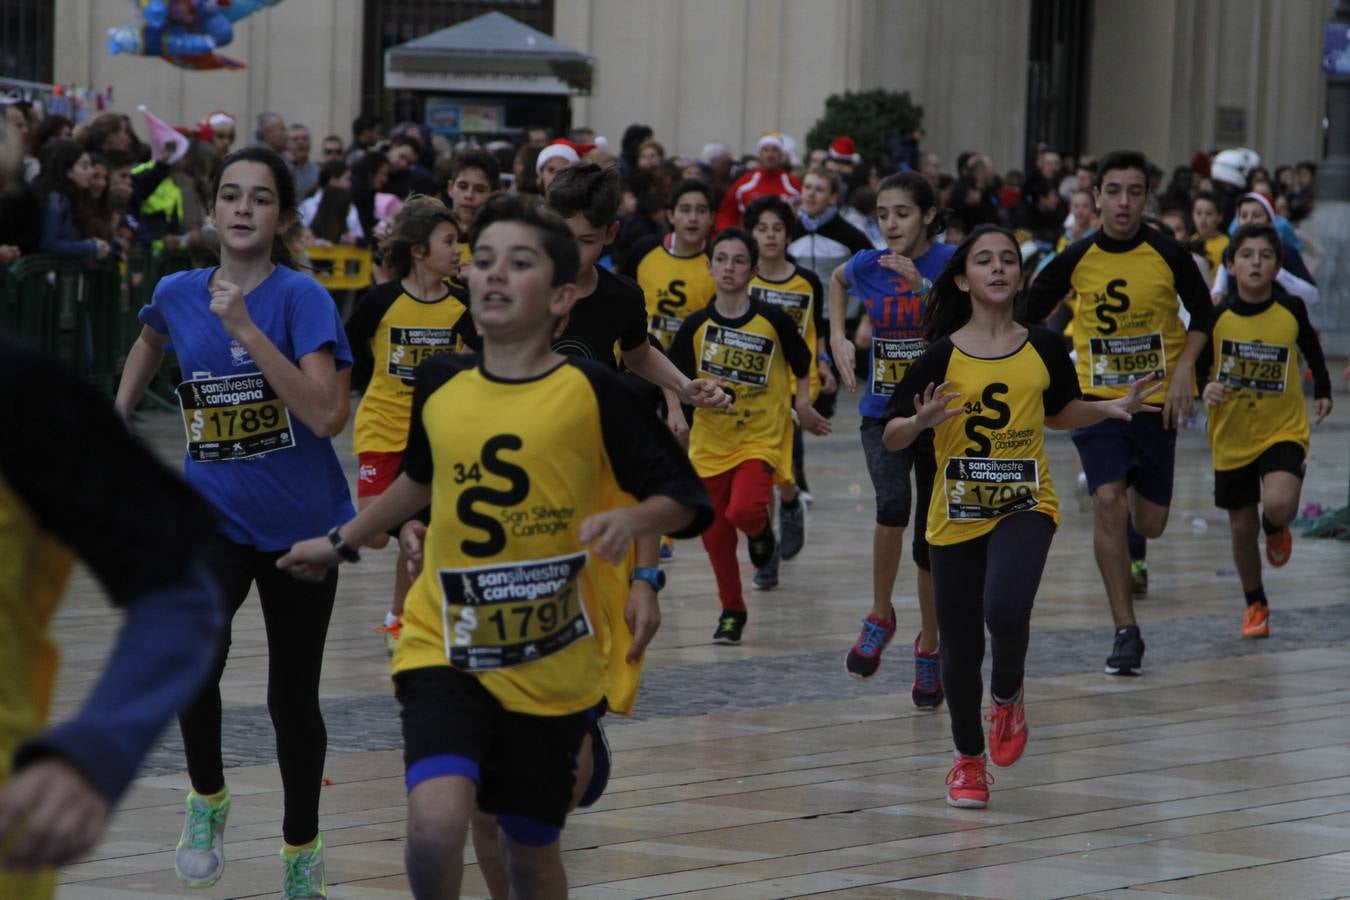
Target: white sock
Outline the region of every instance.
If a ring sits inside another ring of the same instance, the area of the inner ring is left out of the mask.
[[[392,612],[386,614],[384,621],[384,626],[388,628],[393,626],[399,621],[399,617]]]

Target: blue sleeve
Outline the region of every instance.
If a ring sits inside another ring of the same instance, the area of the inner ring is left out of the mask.
[[[15,755],[15,769],[49,756],[59,756],[71,762],[111,802],[115,803],[136,775],[139,765],[164,726],[196,693],[217,658],[215,651],[224,621],[224,611],[218,588],[202,565],[188,568],[176,582],[144,592],[129,603],[128,615],[104,671],[77,716],[24,743]]]
[[[858,270],[859,266],[866,265],[865,258],[875,257],[875,251],[862,251],[849,258],[845,265],[845,277],[851,293],[858,294],[860,286]]]
[[[338,372],[352,367],[353,357],[338,308],[324,288],[311,278],[297,273],[288,301],[288,326],[297,362],[308,354],[325,349],[331,350]]]
[[[41,246],[41,251],[69,258],[94,258],[97,253],[97,245],[93,239],[70,240],[62,236],[73,229],[70,210],[61,195],[54,192],[49,195],[44,213]]]
[[[168,324],[163,312],[163,303],[164,297],[167,293],[167,288],[172,282],[167,278],[161,280],[156,284],[151,301],[140,309],[137,313],[137,317],[142,324],[162,335],[170,334]]]

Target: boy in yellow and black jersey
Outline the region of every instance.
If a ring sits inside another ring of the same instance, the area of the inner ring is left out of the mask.
[[[667,216],[673,230],[662,239],[649,239],[634,246],[623,274],[633,278],[642,289],[646,298],[649,330],[664,350],[669,348],[685,317],[704,308],[715,295],[715,285],[709,272],[704,251],[713,223],[710,188],[700,181],[688,178],[672,188]]]
[[[299,543],[278,565],[312,578],[343,560],[356,561],[354,548],[389,526],[400,523],[431,502],[422,572],[409,594],[403,636],[394,658],[396,693],[402,707],[409,797],[408,875],[415,896],[458,896],[466,831],[475,806],[497,816],[513,895],[558,897],[567,893],[558,840],[572,798],[574,762],[592,710],[604,693],[609,634],[599,598],[628,588],[620,567],[635,538],[664,532],[693,537],[712,519],[707,494],[671,437],[615,376],[596,363],[560,357],[549,349],[550,339],[574,302],[579,250],[565,223],[545,209],[514,197],[494,200],[481,213],[469,279],[473,315],[485,343],[481,358],[435,357],[417,371],[405,471],[377,502],[328,537]],[[656,627],[649,622],[638,628],[649,641]]]
[[[1148,183],[1148,160],[1136,151],[1116,151],[1101,157],[1093,195],[1101,212],[1100,230],[1066,248],[1039,273],[1028,294],[1026,321],[1042,322],[1071,290],[1077,297],[1072,326],[1079,385],[1086,400],[1109,400],[1126,396],[1132,382],[1150,372],[1166,393],[1161,416],[1147,412],[1128,421],[1110,420],[1072,432],[1093,501],[1096,555],[1115,625],[1114,647],[1104,666],[1107,674],[1136,675],[1141,672],[1144,646],[1135,617],[1128,528],[1132,526],[1144,540],[1160,537],[1165,527],[1172,497],[1176,428],[1189,418],[1195,399],[1194,368],[1215,318],[1206,283],[1185,247],[1142,222]],[[1182,326],[1179,315],[1182,304],[1190,315],[1189,331]]]
[[[1234,559],[1247,601],[1242,637],[1263,639],[1269,635],[1268,603],[1262,584],[1258,532],[1266,534],[1266,560],[1276,568],[1288,563],[1292,548],[1291,522],[1296,515],[1311,436],[1297,358],[1301,352],[1313,374],[1316,421],[1320,423],[1332,409],[1330,380],[1320,343],[1301,300],[1274,285],[1283,252],[1277,231],[1270,225],[1244,225],[1234,234],[1227,257],[1230,275],[1237,287],[1237,296],[1221,303],[1202,368],[1213,374],[1202,395],[1210,405],[1209,434],[1215,472],[1215,504],[1229,513]]]
[[[779,551],[770,520],[775,476],[790,478],[792,453],[790,424],[793,406],[788,393],[795,379],[795,407],[804,430],[827,435],[830,425],[809,403],[807,379],[811,355],[792,320],[780,310],[749,299],[748,287],[757,259],[756,243],[744,230],[735,227],[722,232],[712,241],[709,268],[718,286],[715,302],[685,319],[671,347],[671,358],[687,376],[722,379],[733,398],[732,409],[696,409],[690,433],[689,457],[708,490],[717,516],[702,537],[716,577],[722,611],[713,641],[738,644],[747,616],[736,553],[738,531],[747,535],[751,562],[759,569],[772,563]]]

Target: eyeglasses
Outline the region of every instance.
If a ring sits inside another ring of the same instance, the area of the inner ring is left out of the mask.
[[[323,147],[323,154],[326,156],[336,157],[342,155],[342,147],[338,146],[330,146],[332,145]]]

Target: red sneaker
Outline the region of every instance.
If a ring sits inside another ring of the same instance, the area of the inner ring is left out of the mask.
[[[982,809],[986,807],[989,799],[989,786],[994,780],[987,770],[987,759],[983,754],[979,756],[965,756],[957,753],[953,767],[949,771],[945,781],[948,786],[947,804],[954,807]]]
[[[893,637],[896,629],[896,621],[893,613],[888,621],[879,620],[874,614],[868,614],[863,621],[863,626],[859,637],[848,653],[846,659],[846,670],[851,676],[862,679],[870,678],[878,670],[882,653]]]
[[[990,760],[997,766],[1006,768],[1015,763],[1023,754],[1028,737],[1023,699],[1025,689],[1020,689],[1015,700],[1009,703],[994,703],[990,712],[986,718],[990,723],[988,738]]]
[[[1249,639],[1261,639],[1270,637],[1268,606],[1258,602],[1247,605],[1242,630],[1242,637]]]
[[[1282,567],[1288,563],[1292,552],[1292,534],[1290,528],[1286,526],[1275,533],[1266,536],[1265,554],[1268,561],[1272,567]]]

